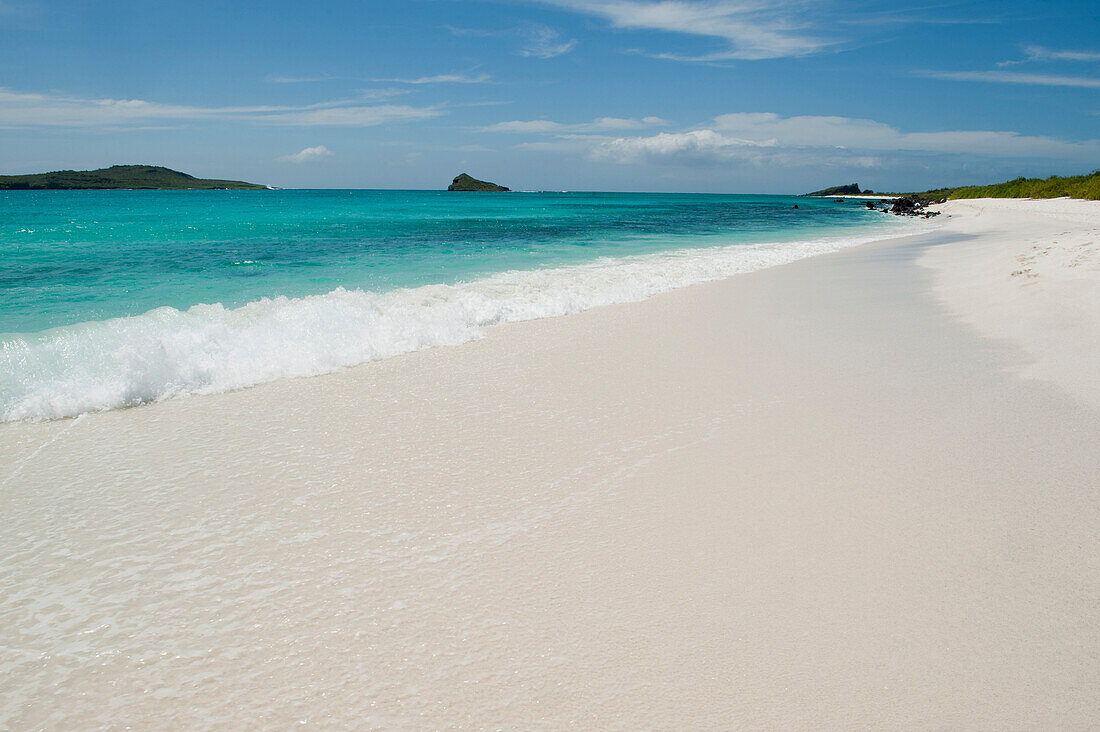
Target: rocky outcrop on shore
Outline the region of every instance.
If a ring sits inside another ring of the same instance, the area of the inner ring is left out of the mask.
[[[915,195],[898,197],[892,201],[885,199],[880,199],[877,206],[874,202],[866,202],[866,208],[873,210],[880,210],[884,213],[890,213],[896,215],[929,218],[939,215],[939,211],[928,210],[927,206],[945,203],[946,199],[923,198]]]

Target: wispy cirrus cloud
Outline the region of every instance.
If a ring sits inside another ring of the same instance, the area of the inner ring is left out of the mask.
[[[564,123],[548,120],[530,120],[526,121],[516,120],[497,123],[480,128],[482,132],[499,133],[515,133],[522,134],[598,132],[633,129],[669,124],[659,117],[650,116],[641,119],[608,117],[602,117],[586,123]]]
[[[709,62],[739,59],[752,60],[808,55],[832,43],[808,34],[796,19],[805,15],[806,4],[795,0],[774,0],[770,2],[749,0],[539,0],[543,3],[578,13],[601,18],[620,29],[658,31],[713,39],[723,42],[724,48],[698,55],[666,53],[652,54],[658,57],[684,61]]]
[[[946,26],[959,25],[1002,25],[1005,21],[1004,17],[997,15],[978,15],[968,12],[964,9],[953,9],[951,5],[924,6],[884,6],[860,6],[855,14],[843,15],[834,18],[835,22],[851,26],[861,26],[872,25],[877,26],[942,25]]]
[[[292,126],[336,126],[361,127],[381,125],[389,122],[422,120],[443,115],[445,111],[436,106],[418,107],[403,105],[366,105],[357,99],[337,100],[309,105],[293,106],[271,105],[207,107],[160,103],[136,99],[85,98],[55,94],[20,92],[0,87],[0,127],[79,127],[98,128],[109,127],[132,128],[190,121],[207,120],[235,121],[256,124]]]
[[[299,164],[306,163],[333,156],[333,152],[323,145],[307,147],[296,153],[282,156],[277,159],[281,162],[285,162]]]
[[[404,105],[388,105],[356,106],[337,106],[284,112],[254,117],[252,121],[264,124],[307,127],[320,126],[351,127],[371,127],[393,122],[404,122],[428,119],[444,115],[443,111],[437,107],[416,107]]]
[[[414,85],[433,84],[479,84],[491,81],[491,77],[488,73],[475,74],[477,75],[461,74],[443,74],[410,78],[400,78],[378,79],[376,81]]]
[[[491,81],[491,76],[486,73],[476,74],[447,73],[409,78],[397,78],[369,79],[361,77],[351,76],[317,75],[269,75],[264,78],[265,83],[280,84],[302,84],[341,80],[395,83],[413,85],[440,84],[479,84]],[[403,93],[399,91],[384,90],[390,94]]]
[[[576,39],[564,39],[556,29],[540,24],[534,24],[525,28],[521,32],[525,39],[519,51],[521,56],[549,59],[569,53],[577,44]]]
[[[264,82],[276,84],[297,84],[314,83],[332,80],[335,77],[324,75],[302,76],[269,75],[264,78]]]
[[[1100,88],[1100,78],[1085,77],[997,70],[987,70],[985,71],[929,71],[919,72],[920,75],[932,78],[947,80],[1036,85],[1060,87],[1091,88]]]
[[[1022,47],[1024,58],[1002,61],[995,64],[1000,68],[1018,66],[1031,63],[1055,63],[1074,62],[1093,63],[1100,62],[1100,52],[1084,50],[1074,50],[1054,49],[1037,45],[1030,45]]]
[[[578,42],[574,39],[566,39],[554,28],[538,23],[530,23],[525,25],[499,30],[490,30],[474,28],[465,28],[448,25],[442,26],[457,37],[516,39],[519,43],[517,52],[520,56],[548,59],[567,54],[575,48]]]
[[[1100,52],[1080,50],[1058,50],[1036,45],[1032,45],[1024,47],[1024,51],[1030,61],[1058,61],[1081,62],[1100,62]]]

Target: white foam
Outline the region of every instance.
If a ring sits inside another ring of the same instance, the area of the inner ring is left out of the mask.
[[[320,296],[262,299],[231,310],[219,304],[200,304],[183,311],[165,306],[137,316],[84,323],[0,341],[0,421],[52,419],[165,399],[185,394],[223,392],[282,378],[318,375],[432,346],[458,344],[480,337],[484,328],[495,324],[564,315],[607,304],[637,301],[668,290],[781,264],[890,236],[878,234],[856,238],[689,249],[633,257],[600,259],[587,264],[549,269],[504,272],[484,279],[452,285],[433,285],[381,293],[340,288]],[[913,233],[908,225],[893,237]]]

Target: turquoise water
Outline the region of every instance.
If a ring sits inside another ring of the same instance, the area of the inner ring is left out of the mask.
[[[640,254],[676,248],[819,236],[884,218],[859,204],[770,196],[550,193],[484,196],[425,191],[355,191],[76,191],[0,192],[0,333],[28,333],[76,322],[139,314],[165,304],[177,308],[218,301],[231,308],[262,297],[317,295],[338,287],[376,291],[477,278],[499,271],[568,265],[605,256]]]
[[[65,416],[190,393],[236,388],[276,378],[320,373],[429,346],[470,340],[492,323],[564,314],[607,303],[641,299],[657,292],[832,250],[898,228],[902,223],[852,202],[772,196],[585,193],[460,194],[424,191],[0,191],[0,416],[3,420]]]

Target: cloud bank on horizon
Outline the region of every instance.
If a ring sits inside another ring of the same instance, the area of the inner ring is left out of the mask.
[[[1100,166],[1100,23],[1087,2],[958,2],[933,8],[867,10],[831,0],[508,0],[334,2],[324,15],[286,0],[259,7],[233,3],[198,9],[182,2],[89,4],[42,0],[0,17],[0,44],[9,50],[0,81],[0,172],[10,173],[134,162],[162,163],[204,176],[254,179],[283,187],[441,187],[461,167],[518,188],[794,192],[854,178],[875,189],[907,189],[1037,175],[1087,172]]]
[[[307,147],[296,153],[282,156],[278,159],[282,162],[301,164],[316,161],[325,158],[333,156],[333,152],[323,145],[317,145],[319,146]]]

